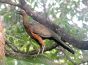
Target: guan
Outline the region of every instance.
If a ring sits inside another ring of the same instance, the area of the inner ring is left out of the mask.
[[[72,53],[73,55],[74,53],[74,51],[67,45],[61,40],[61,36],[60,36],[53,31],[47,27],[33,20],[34,21],[30,22],[28,16],[24,10],[20,10],[18,13],[22,16],[23,22],[24,27],[29,36],[30,36],[34,39],[37,40],[40,46],[39,54],[41,51],[43,54],[45,47],[45,41],[44,43],[43,38],[48,39],[52,38],[53,40],[59,42],[57,44],[61,46],[65,49]]]

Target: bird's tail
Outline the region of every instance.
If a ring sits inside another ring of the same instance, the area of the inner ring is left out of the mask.
[[[73,54],[74,54],[74,50],[71,50],[73,49],[69,46],[65,44],[66,43],[61,40],[61,36],[59,36],[56,34],[53,36],[56,41],[60,43],[56,43],[60,45],[67,50]]]

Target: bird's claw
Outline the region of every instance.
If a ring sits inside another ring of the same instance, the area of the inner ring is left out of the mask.
[[[41,53],[43,54],[45,49],[45,45],[43,46],[42,47]]]
[[[46,46],[42,46],[39,50],[37,54],[38,56],[41,52],[42,55],[44,53],[45,47]]]

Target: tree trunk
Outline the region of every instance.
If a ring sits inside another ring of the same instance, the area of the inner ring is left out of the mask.
[[[3,19],[1,15],[0,17],[0,65],[5,65],[5,59],[4,61],[5,57],[5,47],[4,49],[5,45],[5,41],[4,36],[4,32],[3,21],[2,23]]]

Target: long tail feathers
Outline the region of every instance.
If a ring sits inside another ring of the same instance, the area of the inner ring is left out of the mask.
[[[54,39],[59,42],[61,43],[56,43],[60,45],[67,50],[73,54],[75,53],[73,49],[72,51],[72,48],[64,43],[61,39],[61,37],[56,34],[55,36],[54,34]]]

